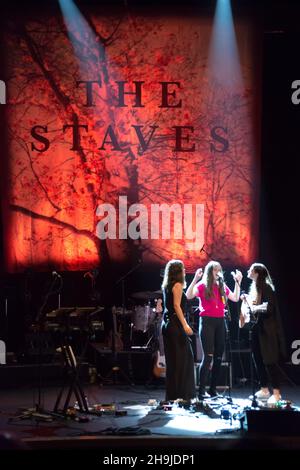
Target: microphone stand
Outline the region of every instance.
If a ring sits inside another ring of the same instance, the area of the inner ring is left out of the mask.
[[[117,286],[118,285],[121,283],[122,298],[122,313],[124,319],[125,310],[126,310],[125,290],[125,281],[126,279],[130,274],[138,269],[142,263],[140,260],[137,265],[136,265],[132,268],[123,276],[117,281],[115,285]],[[130,334],[130,347],[131,349],[132,341],[132,325],[131,323]]]
[[[4,293],[4,315],[3,322],[2,324],[2,319],[0,315],[0,328],[3,327],[3,331],[0,330],[0,365],[2,364],[6,364],[8,347],[9,341],[9,336],[8,315],[8,310],[9,294],[6,290],[6,286],[5,285],[3,289]],[[1,307],[2,309],[2,304]]]
[[[126,280],[128,276],[135,271],[141,266],[142,262],[140,261],[139,263],[134,266],[125,274],[117,280],[116,285],[116,286],[120,284],[121,281],[122,285],[122,311],[124,315],[125,309],[125,278]]]
[[[224,291],[225,305],[226,305],[224,323],[225,321],[225,326],[226,340],[225,345],[226,349],[225,350],[228,355],[227,359],[228,365],[228,395],[227,399],[229,403],[232,403],[231,389],[232,373],[232,353],[230,337],[230,332],[228,324],[231,320],[231,315],[228,300]],[[219,283],[222,284],[224,290],[224,283],[223,276],[219,276]],[[234,276],[234,280],[236,284],[237,284],[239,288],[241,287],[241,283],[237,281],[237,280]]]
[[[5,297],[5,313],[4,336],[4,342],[5,346],[4,357],[4,362],[2,363],[6,364],[6,354],[9,342],[9,334],[8,315],[8,294],[6,294]]]
[[[228,380],[228,395],[227,400],[230,404],[232,403],[231,388],[232,372],[231,374],[232,360],[232,356],[230,336],[230,332],[228,322],[232,321],[231,320],[231,316],[230,309],[227,298],[224,291],[225,307],[224,325],[225,327],[225,351],[226,359],[228,366],[228,372],[227,376]],[[219,283],[222,284],[223,290],[224,290],[224,282],[223,277],[219,276]]]
[[[38,401],[35,407],[37,412],[42,412],[41,405],[41,394],[42,386],[41,382],[42,374],[42,348],[41,331],[43,320],[44,313],[44,309],[48,302],[49,297],[58,293],[60,295],[63,283],[61,275],[54,275],[49,287],[46,293],[42,304],[40,308],[37,316],[38,340]],[[61,281],[57,289],[55,291],[54,289],[57,278]],[[60,296],[59,298],[59,304],[60,302]]]
[[[257,408],[258,404],[257,399],[255,395],[254,372],[254,366],[253,368],[254,363],[253,342],[252,335],[253,337],[253,328],[256,323],[257,322],[252,320],[253,316],[253,313],[250,305],[248,301],[246,295],[244,298],[247,305],[249,309],[250,315],[249,337],[250,353],[250,376],[252,391],[252,398],[251,407],[253,408]]]
[[[44,310],[47,304],[49,297],[58,293],[61,291],[62,284],[62,280],[60,275],[54,275],[44,297],[36,317],[37,329],[37,340],[38,344],[37,365],[38,387],[38,400],[34,408],[25,409],[18,417],[21,419],[34,418],[38,420],[43,420],[47,421],[52,420],[52,416],[51,412],[45,412],[41,406],[42,398],[42,344],[41,331],[44,318]],[[58,288],[54,289],[58,277],[60,280],[60,284]]]
[[[113,319],[112,345],[113,364],[112,368],[107,377],[108,378],[112,373],[113,377],[113,382],[115,385],[117,381],[116,378],[117,373],[120,373],[130,386],[134,385],[133,384],[129,377],[125,373],[118,364],[116,347],[115,343],[116,335],[116,316],[115,318],[116,313],[112,311]],[[125,275],[118,279],[115,285],[118,286],[121,282],[122,302],[122,313],[123,319],[125,316],[126,305],[125,296],[125,281],[129,275],[140,267],[141,261],[128,271]],[[129,360],[131,363],[131,353],[130,354]]]

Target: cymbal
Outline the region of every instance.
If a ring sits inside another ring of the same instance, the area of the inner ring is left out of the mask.
[[[145,300],[155,299],[161,297],[162,297],[162,291],[160,290],[156,290],[158,291],[146,291],[136,292],[131,295],[131,297],[138,299]]]

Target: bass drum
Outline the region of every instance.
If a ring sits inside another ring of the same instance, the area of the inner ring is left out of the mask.
[[[148,329],[151,318],[151,313],[152,313],[150,305],[146,305],[144,306],[136,306],[133,312],[133,326],[136,331],[146,332]]]

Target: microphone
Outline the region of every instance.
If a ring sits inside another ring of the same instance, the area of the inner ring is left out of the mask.
[[[222,280],[223,280],[224,277],[222,272],[221,271],[217,273],[218,278]]]
[[[61,275],[56,272],[57,271],[53,271],[52,274],[53,277],[61,278]]]

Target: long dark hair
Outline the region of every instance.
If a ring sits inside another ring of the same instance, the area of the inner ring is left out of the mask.
[[[209,300],[213,297],[213,287],[215,280],[214,281],[213,270],[214,268],[220,266],[221,270],[221,274],[222,272],[222,268],[219,262],[215,261],[210,261],[205,267],[203,275],[202,282],[205,286],[205,297],[208,301]],[[219,286],[218,286],[221,297],[225,296],[224,286],[223,282],[219,282]]]
[[[253,262],[252,267],[257,274],[258,274],[257,279],[252,281],[252,283],[250,287],[250,294],[253,298],[258,297],[260,298],[255,300],[261,300],[262,291],[265,284],[267,284],[271,287],[273,291],[275,291],[275,287],[272,280],[268,270],[264,264],[260,263],[254,263]]]
[[[162,285],[162,289],[168,290],[171,291],[175,283],[177,282],[181,283],[184,287],[186,287],[184,270],[184,265],[182,261],[181,260],[171,259],[167,264],[165,268],[164,277]]]

